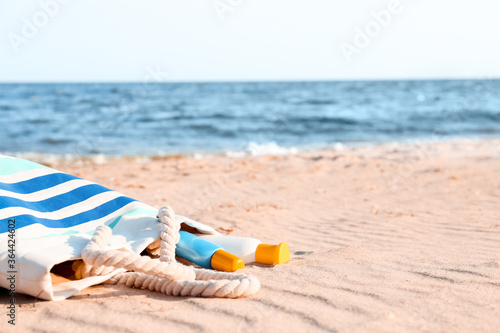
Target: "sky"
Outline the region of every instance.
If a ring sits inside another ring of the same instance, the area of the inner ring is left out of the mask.
[[[342,0],[281,0],[265,1],[243,0],[26,0],[0,0],[0,82],[134,82],[150,80],[167,81],[248,81],[315,80],[375,80],[398,79],[484,78],[500,77],[499,2],[488,0],[383,0]]]

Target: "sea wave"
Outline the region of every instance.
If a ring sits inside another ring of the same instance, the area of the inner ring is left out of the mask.
[[[297,154],[300,150],[296,147],[285,147],[279,146],[275,141],[259,144],[255,142],[249,142],[246,148],[242,150],[231,151],[227,151],[225,156],[232,157],[256,156],[279,155],[290,155]]]
[[[133,95],[141,84],[2,84],[0,91],[0,125],[3,130],[0,140],[0,151],[31,152],[60,155],[65,154],[116,156],[162,155],[161,151],[169,155],[211,154],[246,155],[292,154],[298,149],[324,147],[341,141],[348,144],[399,141],[431,138],[437,135],[443,138],[463,137],[498,137],[500,132],[500,95],[493,93],[500,88],[500,80],[474,81],[451,81],[320,82],[157,84],[145,95]]]

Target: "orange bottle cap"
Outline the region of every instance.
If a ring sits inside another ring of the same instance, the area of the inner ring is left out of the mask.
[[[257,262],[270,265],[275,264],[281,264],[285,263],[289,261],[289,249],[288,244],[283,242],[278,245],[261,244],[257,246],[255,257]]]
[[[213,255],[211,259],[211,265],[213,269],[221,271],[229,272],[233,272],[237,270],[237,269],[241,269],[245,267],[244,262],[242,259],[232,254],[221,249],[218,249]]]

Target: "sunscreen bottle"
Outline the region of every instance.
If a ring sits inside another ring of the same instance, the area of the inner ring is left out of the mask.
[[[205,240],[206,240],[219,245],[227,251],[241,258],[245,263],[256,262],[270,265],[275,264],[282,264],[289,261],[289,246],[284,242],[277,245],[262,244],[262,242],[257,239],[247,237],[243,237],[216,235],[208,235],[204,234],[199,236]]]
[[[238,269],[244,268],[244,261],[240,258],[232,254],[225,251],[221,246],[190,233],[182,230],[180,232],[180,239],[176,246],[176,255],[197,264],[202,267],[227,272],[233,272]]]

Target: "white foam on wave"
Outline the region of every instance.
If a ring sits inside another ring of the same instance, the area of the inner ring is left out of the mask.
[[[248,146],[249,151],[252,156],[273,155],[291,155],[296,154],[299,152],[297,148],[293,147],[288,148],[279,146],[275,141],[263,144],[258,144],[254,142],[250,142]]]
[[[237,158],[247,156],[256,156],[279,155],[291,155],[296,154],[300,151],[295,147],[283,147],[279,146],[276,142],[272,141],[267,143],[260,144],[253,142],[249,142],[247,146],[244,150],[238,151],[230,151],[226,152],[226,156],[231,157]]]
[[[312,147],[286,147],[280,146],[274,141],[263,143],[249,142],[245,147],[239,150],[231,150],[224,152],[207,152],[181,153],[169,153],[161,151],[154,155],[110,155],[100,154],[88,155],[66,154],[60,155],[56,154],[33,152],[12,153],[6,152],[0,152],[7,156],[26,159],[35,162],[46,165],[70,164],[75,165],[103,164],[124,159],[128,161],[132,161],[136,163],[148,163],[154,158],[165,158],[169,156],[190,156],[196,160],[215,157],[222,154],[228,157],[235,158],[240,158],[248,156],[265,156],[288,155],[293,155],[297,154],[301,151],[306,151],[310,149],[320,149],[329,148],[339,151],[345,148],[341,142],[337,142],[332,146],[324,147],[320,146]]]

